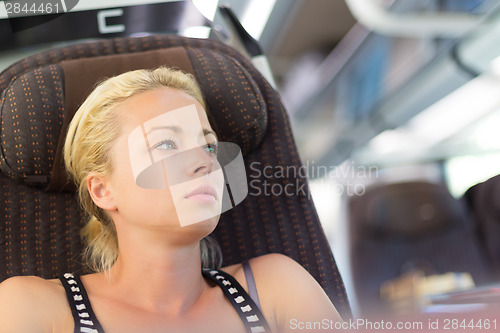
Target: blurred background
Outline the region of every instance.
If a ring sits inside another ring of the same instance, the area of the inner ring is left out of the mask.
[[[312,197],[343,277],[354,313],[360,315],[379,305],[401,300],[395,295],[401,284],[408,290],[404,277],[437,276],[452,272],[456,281],[436,291],[443,292],[471,285],[485,285],[498,281],[500,261],[500,251],[495,244],[500,226],[500,193],[497,176],[500,172],[500,1],[490,0],[196,0],[190,1],[66,0],[70,13],[63,26],[48,22],[30,30],[28,20],[17,25],[7,19],[8,0],[0,4],[0,70],[28,55],[57,46],[77,41],[128,35],[141,36],[153,33],[175,33],[192,37],[220,39],[253,57],[258,65],[260,51],[266,56],[274,82],[288,111],[302,160],[308,171]],[[227,4],[251,37],[241,37],[217,6]],[[260,49],[255,51],[253,38],[260,44]]]

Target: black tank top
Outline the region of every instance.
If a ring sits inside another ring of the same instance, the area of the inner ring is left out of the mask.
[[[250,297],[243,288],[232,276],[225,272],[220,270],[212,270],[202,269],[203,276],[214,282],[223,290],[224,294],[236,311],[244,324],[247,332],[251,333],[270,332],[269,326],[262,314],[258,305],[258,299],[255,292],[255,286],[249,265],[244,262],[245,273],[249,290],[253,297]],[[79,276],[73,274],[67,273],[59,277],[64,286],[75,324],[74,333],[104,333],[103,329],[92,309],[89,299],[83,284]]]

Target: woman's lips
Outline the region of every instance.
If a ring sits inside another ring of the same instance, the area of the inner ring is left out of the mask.
[[[197,188],[185,196],[186,199],[194,200],[198,201],[207,202],[213,202],[217,201],[217,193],[215,189],[211,186],[209,185],[202,185]]]

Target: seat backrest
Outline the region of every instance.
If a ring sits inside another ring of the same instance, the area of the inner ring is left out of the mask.
[[[448,191],[444,186],[426,182],[408,182],[375,186],[367,189],[364,195],[352,198],[349,203],[349,212],[352,274],[355,289],[361,313],[369,313],[375,310],[382,311],[386,305],[379,294],[381,285],[413,270],[419,270],[429,275],[451,272],[470,272],[476,285],[489,282],[491,278],[490,266],[478,243],[473,223],[467,216],[463,206]]]
[[[500,174],[480,183],[475,185],[468,189],[464,195],[464,197],[468,204],[477,224],[481,241],[487,252],[495,271],[496,280],[500,279],[500,190]]]
[[[72,185],[68,180],[62,164],[62,144],[68,123],[78,106],[92,89],[97,80],[137,68],[152,68],[162,65],[177,67],[196,76],[206,100],[209,118],[220,140],[237,143],[242,148],[249,186],[249,193],[246,199],[235,208],[224,213],[214,234],[222,248],[225,266],[253,257],[274,252],[286,254],[300,263],[318,280],[342,315],[350,317],[350,309],[340,275],[309,195],[307,181],[300,173],[285,174],[265,171],[271,169],[292,168],[299,169],[301,164],[291,131],[288,118],[277,93],[248,61],[234,50],[220,43],[209,40],[190,39],[178,36],[157,35],[139,38],[120,38],[77,44],[44,52],[24,59],[7,68],[0,76],[1,105],[0,188],[0,281],[10,276],[32,274],[48,278],[67,271],[81,270],[78,254],[82,247],[79,231],[85,219],[78,205]],[[270,187],[283,189],[286,184],[288,191],[279,195],[269,192]]]

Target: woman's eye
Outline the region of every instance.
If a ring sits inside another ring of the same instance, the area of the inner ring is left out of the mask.
[[[174,141],[169,139],[168,140],[164,140],[160,142],[153,146],[154,149],[165,150],[172,150],[177,149],[177,147]]]
[[[215,155],[216,153],[217,155],[217,143],[213,142],[215,143],[210,143],[205,146],[205,149],[210,153]]]

